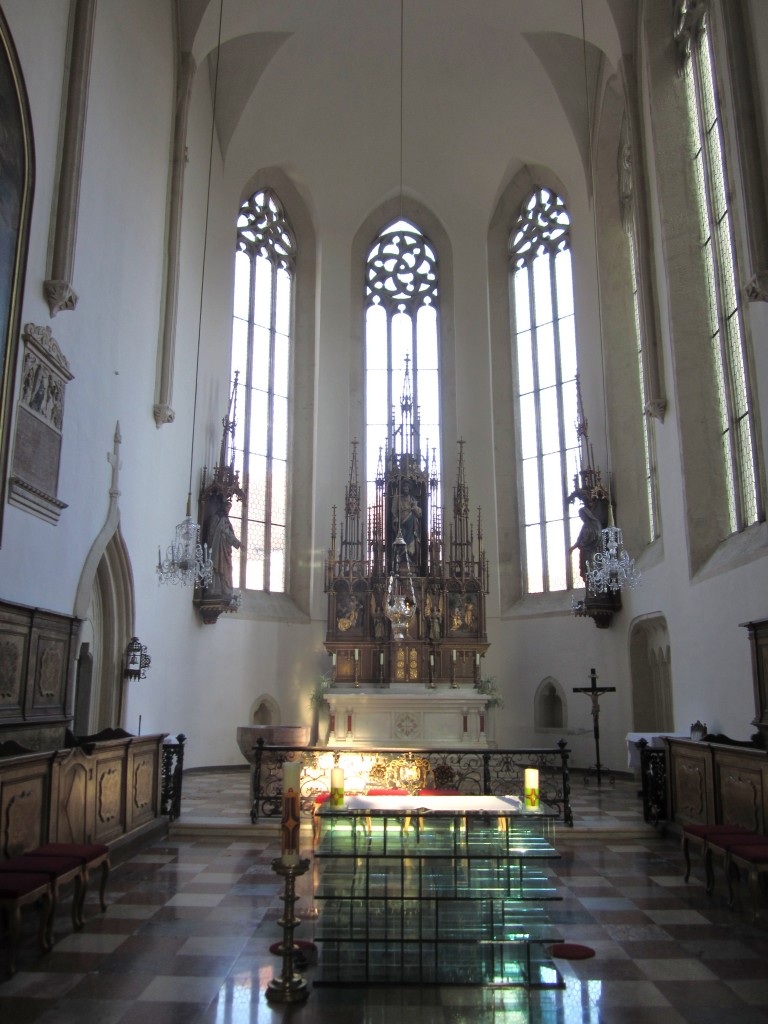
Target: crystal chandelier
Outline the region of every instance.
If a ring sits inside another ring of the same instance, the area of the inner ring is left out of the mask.
[[[613,524],[612,517],[608,526],[602,530],[602,550],[596,552],[588,566],[587,583],[590,590],[596,593],[616,592],[626,588],[632,589],[641,581],[641,574],[635,567],[635,563],[623,546],[623,537],[622,530]]]
[[[189,486],[185,518],[176,526],[174,541],[166,548],[166,556],[163,560],[159,547],[156,570],[160,583],[187,586],[210,586],[213,574],[213,565],[206,546],[201,546],[199,540],[200,527],[191,514],[192,479],[202,324],[202,313],[211,198],[211,186],[219,75],[224,0],[220,0],[216,62],[213,89],[205,218],[197,341],[189,475]]]
[[[587,597],[590,591],[595,594],[617,593],[626,588],[632,589],[640,582],[641,574],[635,567],[634,561],[623,547],[623,532],[614,523],[610,482],[610,436],[609,431],[601,288],[601,279],[599,259],[594,159],[592,153],[592,129],[584,6],[584,0],[580,0],[581,13],[586,111],[588,174],[591,196],[599,329],[603,407],[609,463],[607,503],[608,501],[608,522],[601,532],[601,547],[586,564]]]
[[[399,528],[393,546],[393,561],[387,594],[386,615],[391,624],[393,640],[403,642],[410,622],[416,610],[416,600],[406,543]],[[405,567],[404,571],[399,570],[402,563]]]
[[[156,569],[160,583],[188,586],[209,586],[212,580],[213,568],[207,545],[201,546],[199,542],[199,525],[192,517],[190,511],[190,502],[188,498],[186,517],[176,526],[174,541],[167,548],[164,560],[158,547],[158,561]]]

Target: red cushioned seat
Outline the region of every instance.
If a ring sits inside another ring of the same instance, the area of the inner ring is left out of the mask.
[[[101,911],[106,911],[105,891],[110,869],[109,847],[104,844],[96,843],[80,843],[50,842],[31,851],[32,855],[43,857],[51,857],[66,856],[78,858],[84,869],[84,882],[81,900],[81,912],[89,877],[89,872],[97,867],[101,867],[101,875],[99,891]],[[82,915],[79,923],[82,924]]]
[[[744,834],[755,835],[749,830],[738,825],[716,824],[689,824],[683,826],[683,832],[689,835],[701,838],[706,838],[710,836],[733,834]]]
[[[14,872],[4,873],[4,861],[3,866],[0,870],[0,899],[16,899],[35,890],[46,890],[49,886],[49,876],[44,874],[29,872]]]
[[[84,865],[79,858],[68,856],[39,856],[33,854],[24,854],[2,861],[1,867],[4,873],[33,873],[47,875],[52,888],[52,905],[49,917],[49,929],[52,929],[56,906],[60,896],[61,888],[70,882],[74,883],[74,889],[71,916],[74,930],[79,930],[83,924],[82,910],[86,881]],[[52,933],[48,937],[52,943]]]
[[[735,832],[734,834],[722,835],[715,837],[711,837],[707,841],[707,846],[709,849],[728,850],[740,845],[754,847],[760,849],[768,849],[768,836],[762,836],[752,833],[741,834]]]
[[[728,885],[729,903],[732,907],[734,901],[733,884],[734,875],[738,876],[740,867],[747,871],[750,889],[750,904],[754,919],[758,919],[760,906],[760,894],[758,884],[759,876],[768,872],[768,842],[754,843],[751,839],[747,842],[730,844],[725,853],[725,866]]]
[[[738,857],[751,863],[760,864],[768,864],[768,843],[755,844],[750,842],[749,844],[735,844],[729,847],[728,851],[732,857]]]
[[[701,824],[691,823],[683,826],[682,839],[682,850],[685,861],[685,868],[684,881],[688,882],[691,868],[689,847],[691,841],[706,848],[707,841],[732,835],[750,836],[755,834],[739,825],[713,824]],[[707,880],[707,891],[712,892],[713,880],[711,873],[711,864],[706,863],[707,858],[705,849],[705,868]]]
[[[0,862],[0,868],[3,872],[26,873],[36,873],[45,874],[52,878],[74,871],[81,871],[83,864],[78,858],[68,857],[37,856],[33,854],[22,854]]]
[[[109,847],[103,844],[89,843],[71,843],[51,842],[35,849],[30,853],[40,856],[58,856],[63,855],[77,857],[84,861],[92,861],[109,855]]]
[[[5,912],[8,922],[8,953],[7,968],[10,975],[15,974],[20,927],[21,907],[38,901],[42,902],[38,939],[41,947],[44,951],[50,949],[49,934],[49,922],[52,904],[52,889],[49,875],[29,872],[3,872],[0,861],[0,908]]]

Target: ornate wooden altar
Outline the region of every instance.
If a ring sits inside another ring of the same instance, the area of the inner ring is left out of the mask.
[[[380,451],[375,481],[368,488],[368,508],[364,510],[358,473],[357,441],[352,442],[349,478],[345,496],[343,522],[337,524],[337,506],[333,508],[331,542],[325,566],[325,589],[328,595],[326,649],[332,660],[332,686],[363,688],[424,684],[427,688],[477,686],[481,677],[481,660],[489,646],[486,633],[485,596],[488,592],[488,565],[482,542],[481,509],[477,513],[476,531],[470,520],[469,497],[465,478],[464,441],[458,441],[457,473],[446,537],[440,477],[434,459],[420,453],[418,416],[413,417],[407,370],[399,426],[391,419],[386,450]]]

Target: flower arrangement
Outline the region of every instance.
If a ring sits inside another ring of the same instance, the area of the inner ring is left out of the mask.
[[[477,687],[478,691],[488,697],[488,707],[503,707],[503,699],[498,690],[495,677],[485,677],[480,679]]]

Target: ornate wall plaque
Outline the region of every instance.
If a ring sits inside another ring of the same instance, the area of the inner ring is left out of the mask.
[[[50,328],[27,324],[22,335],[25,345],[21,384],[16,425],[9,502],[53,523],[57,522],[61,511],[66,505],[57,498],[64,414],[65,383],[73,379],[68,363],[51,333]]]

